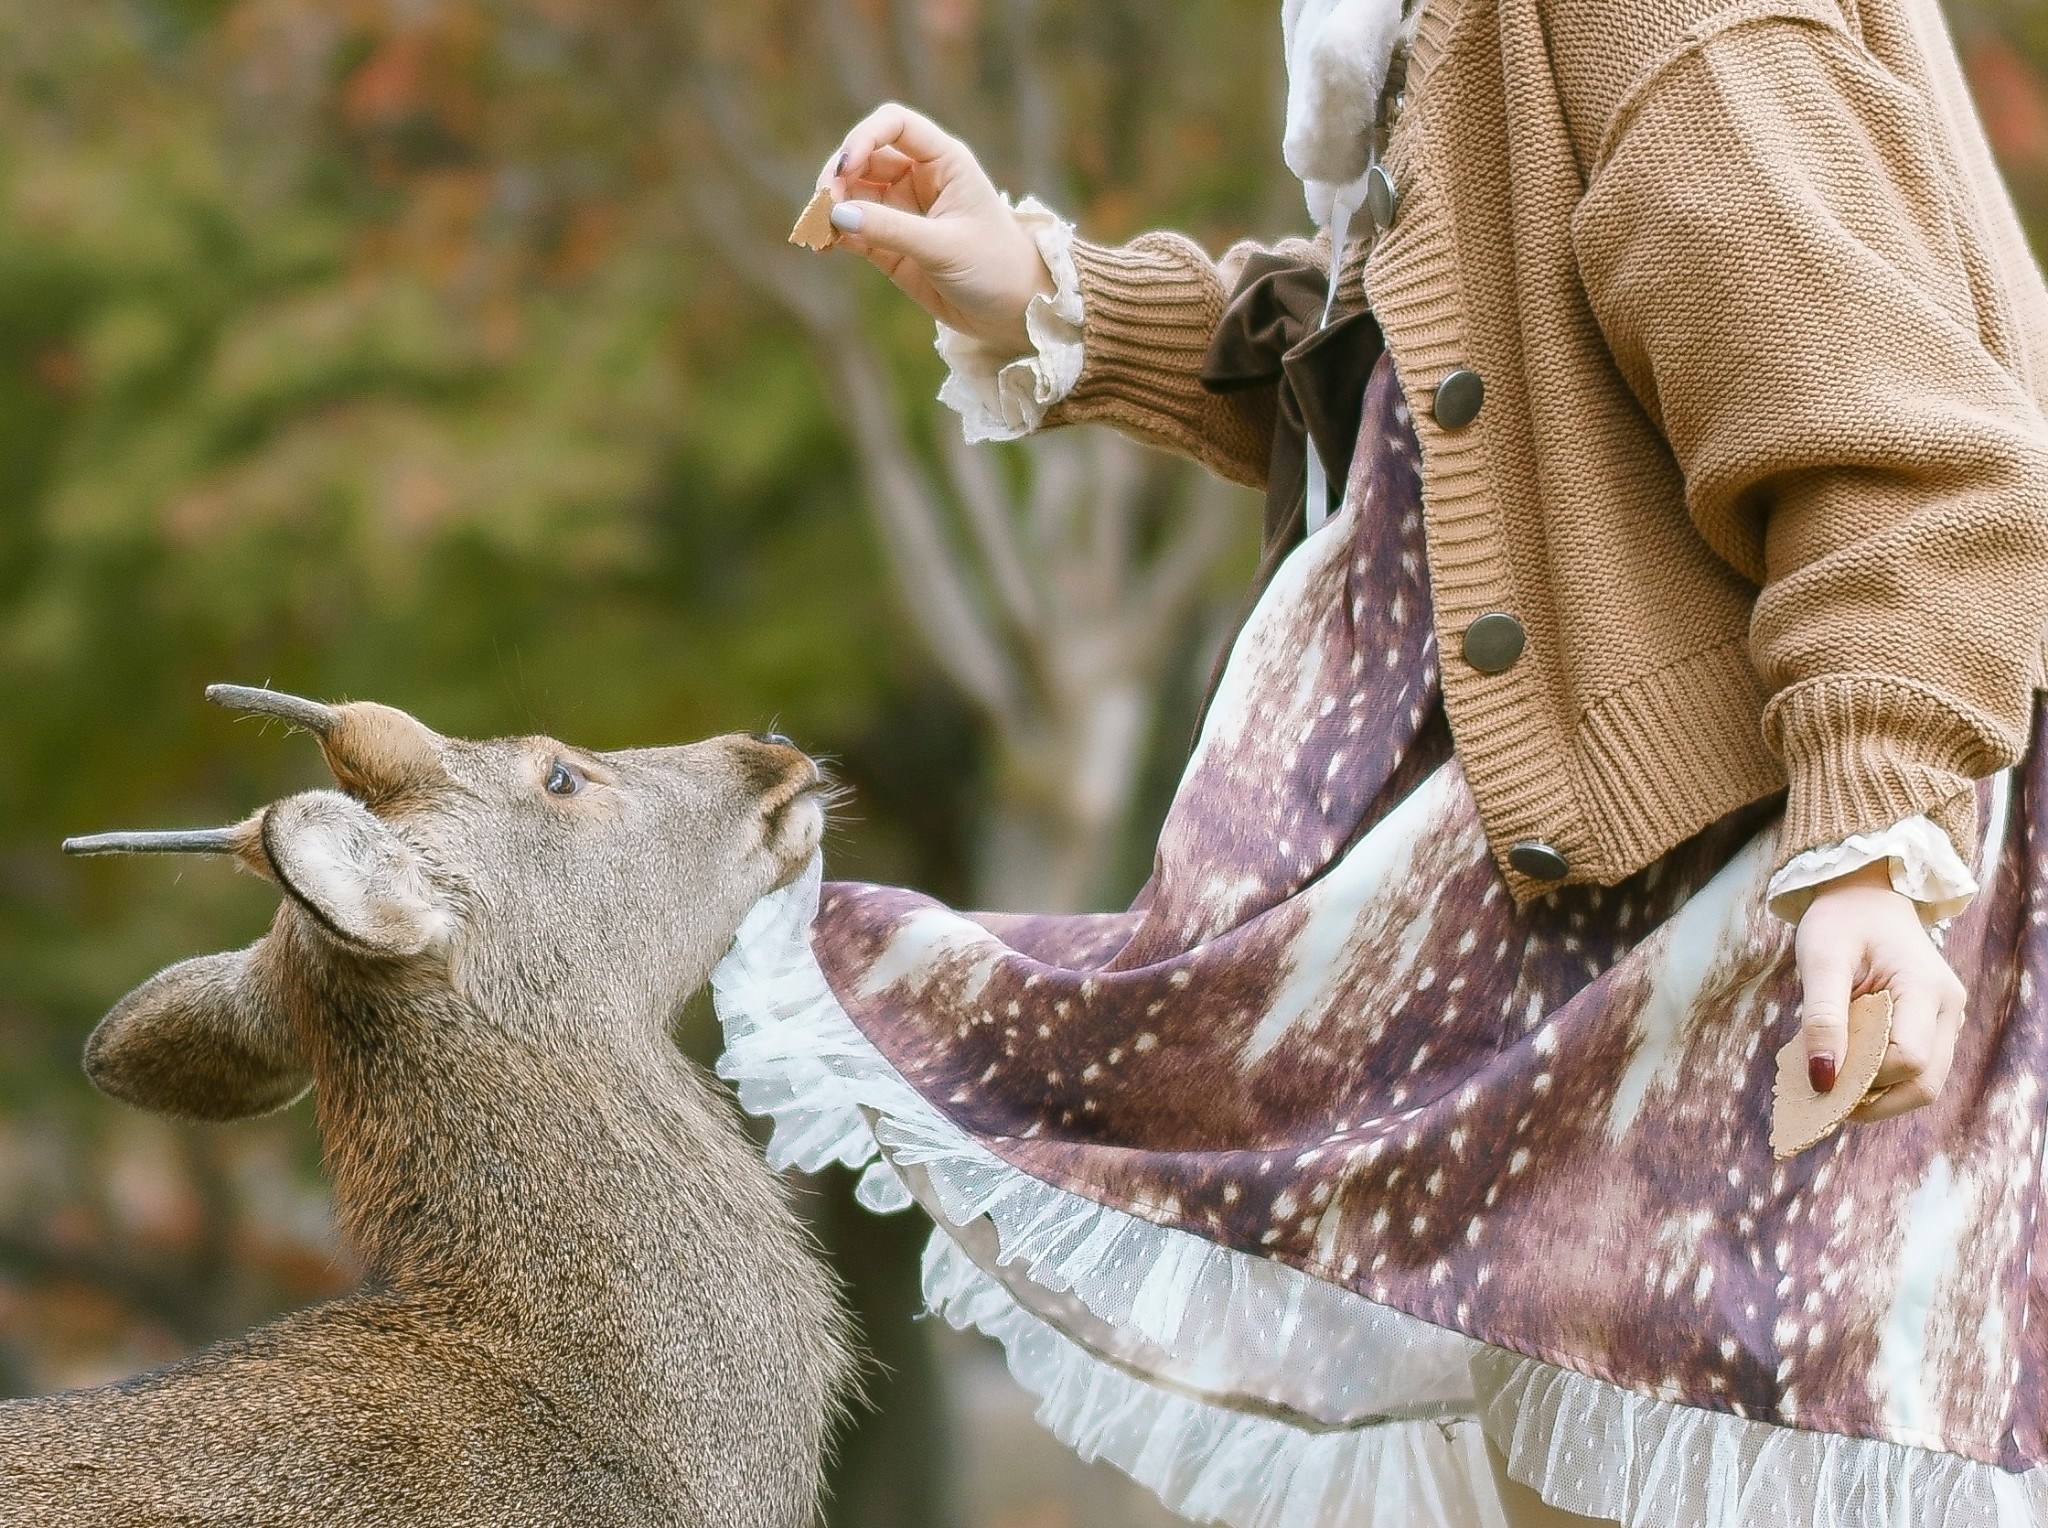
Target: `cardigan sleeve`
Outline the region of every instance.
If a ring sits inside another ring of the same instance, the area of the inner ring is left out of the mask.
[[[1082,367],[1073,389],[1046,414],[1045,424],[1105,423],[1138,440],[1190,457],[1232,482],[1263,488],[1272,450],[1277,392],[1270,387],[1212,395],[1199,379],[1210,343],[1240,273],[1252,255],[1270,250],[1329,270],[1329,236],[1286,240],[1272,247],[1242,241],[1216,261],[1184,235],[1148,233],[1120,248],[1075,241],[1072,253],[1082,292]],[[1362,285],[1363,250],[1355,243],[1345,262],[1343,280]]]
[[[950,370],[939,398],[960,415],[972,441],[1013,439],[1040,429],[1082,423],[1105,423],[1138,440],[1194,459],[1230,481],[1263,488],[1270,460],[1277,394],[1271,387],[1210,394],[1199,378],[1212,339],[1244,265],[1257,253],[1276,252],[1328,272],[1329,238],[1287,239],[1273,246],[1241,241],[1217,261],[1184,235],[1155,231],[1122,246],[1098,245],[1072,236],[1072,228],[1030,200],[1019,206],[1054,275],[1055,291],[1026,312],[1033,351],[1021,357],[991,355],[941,325],[937,345]],[[1347,253],[1342,280],[1362,287],[1365,248],[1356,242]]]
[[[1925,814],[1943,827],[1966,862],[1976,848],[1974,781],[2018,760],[2026,746],[2048,607],[2048,425],[2009,365],[2011,319],[1996,288],[1965,261],[1958,229],[1972,209],[1954,189],[1923,97],[1878,66],[1829,4],[1728,5],[1656,54],[1623,86],[1615,59],[1557,61],[1559,86],[1588,159],[1587,186],[1571,230],[1585,290],[1616,361],[1677,455],[1695,527],[1718,554],[1760,587],[1751,628],[1752,656],[1769,696],[1763,726],[1790,779],[1784,857]],[[1606,5],[1642,17],[1632,0],[1558,0],[1579,10]]]

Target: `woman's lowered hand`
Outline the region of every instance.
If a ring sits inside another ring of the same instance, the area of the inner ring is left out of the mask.
[[[1884,1092],[1850,1117],[1863,1124],[1892,1118],[1935,1101],[1947,1079],[1964,1014],[1965,990],[1928,935],[1914,901],[1891,889],[1888,864],[1882,861],[1828,883],[1817,892],[1797,926],[1796,959],[1802,986],[1802,1032],[1815,1091],[1829,1092],[1847,1048],[1847,1012],[1852,998],[1888,988],[1894,998],[1891,1042],[1873,1088]]]
[[[834,193],[833,226],[847,247],[866,257],[937,320],[978,340],[1020,356],[1031,348],[1024,317],[1032,297],[1055,290],[1037,245],[965,145],[916,112],[891,103],[880,107],[852,130],[818,179]]]

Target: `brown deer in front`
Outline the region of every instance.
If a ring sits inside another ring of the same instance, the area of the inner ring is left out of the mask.
[[[100,1088],[135,1105],[188,1119],[231,1120],[281,1108],[312,1087],[340,1222],[370,1273],[360,1293],[293,1315],[159,1371],[108,1387],[0,1404],[0,1524],[58,1528],[206,1525],[798,1528],[814,1519],[825,1435],[850,1365],[833,1282],[726,1103],[672,1045],[669,1027],[758,897],[796,874],[816,848],[822,824],[815,766],[783,740],[728,737],[680,748],[594,754],[539,737],[476,743],[442,738],[400,711],[217,686],[212,699],[305,726],[318,736],[340,788],[285,798],[232,829],[73,840],[74,852],[212,851],[274,881],[284,895],[272,929],[252,948],[174,965],[122,1001],[91,1036],[85,1066]]]

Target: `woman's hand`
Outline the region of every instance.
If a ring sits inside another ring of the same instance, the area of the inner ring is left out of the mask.
[[[1023,321],[1030,300],[1055,288],[1036,244],[965,145],[905,106],[890,104],[878,109],[853,129],[820,176],[819,186],[831,188],[837,200],[831,220],[846,246],[867,258],[936,319],[979,340],[1021,356],[1032,347]]]
[[[1887,1091],[1850,1117],[1863,1124],[1891,1118],[1933,1102],[1946,1082],[1964,1013],[1965,990],[1929,937],[1913,901],[1891,889],[1888,865],[1882,861],[1824,885],[1801,917],[1796,934],[1796,957],[1803,990],[1802,1027],[1812,1084],[1818,1092],[1830,1091],[1847,1045],[1847,1010],[1853,997],[1889,988],[1894,1002],[1891,1042],[1874,1086]]]

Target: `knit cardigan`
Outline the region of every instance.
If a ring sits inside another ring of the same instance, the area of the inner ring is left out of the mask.
[[[1618,881],[1729,811],[1789,787],[1780,859],[1924,812],[1948,833],[1967,864],[1975,854],[1975,783],[2025,752],[2048,620],[2048,297],[1985,141],[1934,0],[1425,0],[1384,160],[1399,197],[1363,264],[1363,285],[1415,409],[1444,697],[1457,749],[1496,856],[1518,897],[1548,890],[1507,863],[1515,844],[1542,842],[1563,854],[1571,883]],[[1206,394],[1196,377],[1241,249],[1221,266],[1176,235],[1150,234],[1119,250],[1076,242],[1085,316],[1082,376],[1045,422],[1104,421],[1257,485],[1270,452],[1270,398]],[[1490,675],[1463,660],[1463,630],[1487,612],[1512,613],[1528,632],[1520,661]],[[1484,379],[1483,407],[1459,429],[1432,416],[1434,387],[1459,368]]]

